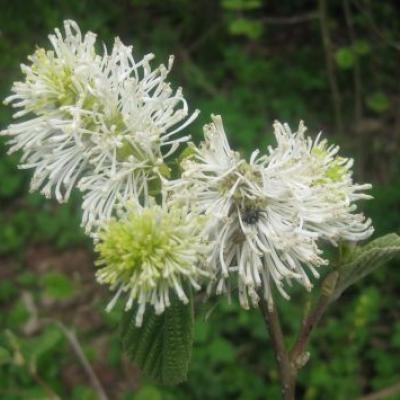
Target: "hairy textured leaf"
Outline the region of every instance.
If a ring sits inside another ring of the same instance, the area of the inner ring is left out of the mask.
[[[162,315],[156,315],[153,309],[148,308],[145,313],[141,327],[135,327],[136,308],[124,313],[122,324],[122,336],[123,346],[131,360],[137,364],[145,375],[162,384],[174,385],[186,380],[192,351],[194,318],[192,302],[185,304],[172,295],[171,305]]]
[[[364,246],[357,247],[348,253],[345,260],[345,263],[338,268],[339,278],[332,299],[333,300],[337,299],[349,286],[355,283],[376,269],[396,256],[400,255],[400,236],[396,234],[392,233],[376,239]]]

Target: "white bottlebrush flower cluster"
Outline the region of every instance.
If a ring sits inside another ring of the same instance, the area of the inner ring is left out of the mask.
[[[171,291],[183,302],[189,301],[186,287],[200,288],[206,277],[209,292],[224,293],[238,287],[240,303],[246,308],[259,302],[260,295],[273,305],[273,286],[287,299],[286,285],[296,280],[309,290],[312,286],[309,273],[318,278],[318,267],[327,263],[319,246],[321,238],[336,245],[339,240],[359,241],[370,236],[373,230],[370,221],[356,211],[355,201],[370,198],[364,192],[371,185],[356,185],[352,179],[352,160],[338,156],[339,147],[328,145],[328,141],[306,137],[303,123],[295,133],[286,125],[275,123],[276,146],[263,155],[254,150],[248,162],[230,148],[219,115],[204,128],[205,140],[198,148],[191,143],[189,155],[182,161],[183,172],[180,178],[170,181],[166,161],[189,136],[176,135],[195,119],[198,112],[190,114],[181,89],[173,91],[166,80],[174,59],[152,70],[150,64],[153,54],[135,62],[131,47],[116,39],[110,54],[106,50],[100,55],[95,51],[96,35],[89,32],[83,36],[76,22],[66,20],[64,36],[57,28],[50,38],[53,50],[38,49],[29,59],[31,65],[21,65],[26,80],[13,84],[13,94],[4,101],[18,110],[13,117],[23,119],[0,133],[11,138],[9,152],[22,151],[21,167],[35,170],[30,187],[61,202],[67,201],[74,187],[83,192],[83,225],[95,241],[99,256],[97,280],[117,291],[109,308],[125,293],[127,310],[137,303],[136,325],[141,324],[146,305],[150,303],[158,314],[170,305]],[[155,189],[162,199],[162,207],[156,205],[151,192]]]
[[[127,292],[127,300],[125,309],[129,310],[135,302],[139,305],[136,316],[136,325],[141,326],[144,311],[147,303],[153,306],[157,314],[162,313],[170,304],[170,291],[175,292],[176,296],[184,303],[188,302],[188,296],[185,292],[185,286],[191,286],[197,290],[201,288],[200,283],[207,274],[202,267],[205,261],[208,248],[203,239],[202,231],[203,227],[203,217],[190,215],[185,208],[167,207],[162,208],[156,205],[140,209],[135,206],[128,206],[126,211],[120,219],[110,221],[103,229],[98,232],[96,250],[99,254],[97,278],[100,283],[110,285],[112,289],[117,289],[116,295],[109,304],[108,309],[112,308],[120,296]]]
[[[9,153],[22,150],[21,168],[34,168],[34,174],[31,184],[31,190],[39,190],[48,197],[54,195],[59,202],[67,201],[73,188],[79,187],[84,194],[83,211],[83,224],[89,231],[100,221],[109,218],[116,207],[133,198],[145,204],[148,196],[150,182],[159,180],[166,170],[164,159],[173,153],[181,142],[188,140],[188,136],[176,137],[177,133],[190,123],[197,115],[197,111],[188,117],[188,107],[180,88],[174,93],[166,79],[172,67],[172,56],[167,67],[162,65],[152,71],[149,63],[154,55],[148,54],[139,63],[134,60],[131,47],[125,46],[117,38],[110,54],[106,52],[101,56],[95,51],[96,35],[90,32],[83,36],[77,24],[72,21],[65,21],[65,36],[57,28],[54,34],[49,36],[53,50],[38,49],[29,59],[30,65],[21,65],[26,80],[13,84],[13,94],[5,100],[20,110],[13,117],[26,117],[23,121],[9,126],[1,135],[11,136]]]
[[[352,173],[353,159],[338,156],[339,146],[335,145],[329,145],[326,139],[321,140],[321,132],[314,141],[309,137],[305,137],[306,127],[300,122],[297,132],[292,132],[288,125],[277,122],[274,125],[274,132],[278,146],[274,149],[269,149],[270,159],[269,163],[272,164],[286,158],[292,159],[297,162],[297,173],[291,175],[294,196],[302,200],[302,220],[305,227],[309,230],[318,233],[320,237],[327,240],[336,245],[339,240],[358,241],[368,238],[374,231],[370,219],[366,219],[362,213],[355,213],[357,207],[354,201],[373,198],[362,191],[372,189],[370,184],[357,184],[353,182]]]
[[[205,140],[199,148],[193,147],[193,154],[182,162],[183,173],[181,178],[169,184],[173,201],[190,206],[196,212],[210,216],[207,229],[213,248],[208,261],[210,272],[214,277],[208,289],[215,287],[218,294],[229,290],[236,284],[230,277],[237,276],[240,304],[247,309],[250,303],[257,304],[261,293],[271,306],[273,302],[272,287],[273,283],[282,295],[288,298],[284,285],[295,279],[310,291],[312,285],[306,269],[318,278],[317,267],[328,263],[322,256],[318,244],[318,239],[326,239],[334,243],[341,239],[354,240],[364,239],[372,233],[371,220],[366,220],[362,214],[355,214],[354,201],[368,196],[359,192],[371,186],[353,184],[351,176],[352,161],[338,156],[338,147],[328,146],[326,141],[312,140],[304,136],[305,126],[301,123],[297,132],[292,133],[287,125],[275,124],[276,148],[270,148],[266,155],[260,156],[258,150],[252,153],[249,162],[241,158],[239,154],[231,150],[226,137],[220,116],[213,116],[213,123],[204,127]]]

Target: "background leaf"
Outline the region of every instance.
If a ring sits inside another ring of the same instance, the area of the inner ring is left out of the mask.
[[[7,363],[11,361],[11,356],[9,352],[6,348],[2,347],[0,347],[0,366]]]
[[[222,0],[222,5],[225,9],[230,10],[251,10],[259,8],[263,5],[262,4],[261,0]]]
[[[61,300],[69,298],[74,292],[74,287],[72,281],[65,275],[61,273],[55,271],[53,272],[49,272],[42,276],[40,280],[44,290],[46,296],[56,299]]]
[[[145,313],[141,327],[135,327],[135,321],[136,309],[130,310],[124,314],[122,325],[122,334],[123,346],[131,360],[139,366],[145,375],[162,384],[174,385],[186,380],[192,351],[194,318],[192,302],[184,304],[174,296],[171,296],[171,306],[160,315],[156,315],[153,308],[148,307]]]
[[[345,47],[341,47],[335,54],[335,60],[338,66],[342,69],[348,69],[352,68],[355,62],[355,57],[353,51],[349,48]]]
[[[261,36],[263,32],[263,28],[262,24],[258,21],[254,21],[246,18],[239,18],[232,21],[229,25],[229,30],[231,34],[236,35],[242,35],[246,36],[250,39],[256,39]]]
[[[162,395],[160,391],[156,387],[148,385],[146,385],[141,388],[136,394],[135,392],[134,400],[162,400]]]
[[[53,357],[55,352],[61,347],[64,340],[64,337],[60,329],[54,326],[48,326],[41,335],[37,337],[32,339],[32,343],[30,343],[29,350],[27,356],[29,356],[31,362],[36,368],[36,365],[41,363],[45,358],[49,357]]]
[[[363,56],[368,54],[371,52],[371,48],[369,42],[365,40],[356,40],[354,43],[353,48],[357,55]]]
[[[384,93],[380,92],[376,92],[367,97],[366,101],[368,108],[369,108],[377,113],[382,113],[389,109],[390,105],[390,102],[388,98]]]
[[[338,268],[339,273],[339,277],[332,300],[335,300],[351,285],[355,283],[376,269],[400,254],[400,236],[394,233],[392,233],[387,235],[380,237],[361,247],[357,247],[355,248],[347,254],[344,264]]]

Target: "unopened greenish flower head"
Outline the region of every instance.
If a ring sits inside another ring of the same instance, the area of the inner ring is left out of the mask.
[[[183,209],[173,208],[169,210],[157,206],[141,209],[132,206],[128,208],[126,212],[121,219],[114,219],[105,224],[98,234],[98,241],[96,245],[96,250],[99,256],[97,278],[100,283],[108,285],[112,288],[117,288],[116,295],[109,305],[110,309],[123,292],[128,292],[126,309],[130,309],[135,301],[140,304],[136,323],[140,325],[146,303],[151,303],[157,313],[161,313],[170,304],[169,297],[170,290],[175,291],[179,299],[184,302],[189,301],[184,287],[191,285],[196,289],[200,288],[199,281],[205,274],[202,269],[203,258],[207,250],[207,246],[204,242],[201,234],[204,218],[190,215]]]

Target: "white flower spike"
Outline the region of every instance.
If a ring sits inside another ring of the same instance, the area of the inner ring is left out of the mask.
[[[146,205],[152,183],[160,183],[162,177],[169,173],[164,160],[176,151],[180,143],[188,140],[189,136],[176,135],[197,117],[199,111],[195,111],[188,119],[188,107],[180,88],[174,93],[165,80],[172,67],[173,58],[171,56],[168,68],[163,65],[152,71],[149,62],[153,56],[148,54],[139,64],[133,60],[132,48],[125,46],[117,38],[113,51],[108,60],[108,78],[97,94],[98,107],[94,110],[77,110],[83,119],[87,118],[92,121],[89,133],[99,149],[97,156],[92,158],[93,167],[79,183],[79,188],[84,194],[83,211],[83,223],[89,230],[100,221],[110,218],[115,208],[134,198],[142,204]]]
[[[29,58],[31,66],[21,66],[26,81],[14,83],[13,94],[5,100],[20,110],[13,116],[26,117],[24,121],[10,126],[0,134],[11,137],[9,152],[21,150],[23,154],[20,168],[31,168],[35,170],[31,185],[31,190],[39,190],[48,197],[54,196],[60,202],[68,200],[72,190],[77,186],[84,194],[83,213],[83,224],[89,232],[104,219],[110,218],[116,208],[133,199],[142,204],[146,204],[152,182],[161,180],[168,170],[163,160],[176,151],[180,143],[188,140],[189,136],[176,135],[195,119],[198,112],[189,115],[187,104],[180,89],[174,92],[166,79],[172,67],[172,56],[167,67],[162,65],[152,71],[149,63],[154,55],[148,54],[139,63],[134,60],[131,46],[125,46],[116,38],[111,54],[97,55],[95,49],[96,36],[89,32],[83,37],[76,22],[66,20],[64,38],[58,29],[49,37],[54,50],[39,49]]]
[[[325,152],[326,142],[311,142],[303,136],[304,127],[300,124],[299,133],[293,134],[279,123],[274,126],[279,145],[265,156],[259,156],[259,151],[254,151],[248,162],[240,158],[239,154],[231,150],[225,134],[220,116],[213,116],[213,123],[204,127],[205,141],[182,163],[183,171],[182,178],[170,183],[171,198],[178,203],[188,204],[197,212],[209,215],[208,234],[214,245],[208,262],[215,281],[208,289],[216,288],[217,293],[230,291],[231,277],[236,275],[240,302],[244,308],[258,304],[260,294],[272,305],[272,286],[274,285],[284,297],[288,298],[284,285],[295,279],[309,291],[312,286],[307,270],[318,278],[317,267],[328,263],[322,257],[317,242],[319,238],[328,239],[335,243],[340,238],[359,240],[371,235],[370,221],[365,221],[362,215],[352,214],[354,207],[350,202],[367,196],[355,193],[368,187],[352,185],[350,174],[350,163],[336,157],[336,148],[327,148],[325,158],[319,161],[325,168],[315,165],[320,156],[317,149]],[[343,168],[340,179],[336,179],[336,167]]]
[[[205,275],[203,263],[212,277],[209,289],[222,293],[238,286],[240,303],[246,308],[258,303],[260,295],[273,305],[273,286],[287,299],[286,285],[296,280],[308,290],[312,287],[309,273],[318,278],[318,267],[327,264],[319,247],[320,239],[336,245],[340,240],[357,241],[367,239],[373,232],[372,222],[357,210],[356,201],[371,198],[363,192],[372,186],[354,184],[352,176],[353,160],[338,156],[339,148],[318,137],[314,140],[305,136],[305,127],[302,122],[294,133],[287,124],[274,123],[277,145],[262,156],[256,149],[247,161],[229,147],[220,116],[212,116],[214,122],[204,127],[205,140],[199,148],[191,145],[193,152],[182,163],[183,171],[181,179],[168,182],[169,170],[166,161],[189,136],[178,134],[198,116],[198,110],[190,115],[181,88],[172,91],[167,79],[174,60],[171,56],[167,66],[151,67],[152,53],[135,62],[132,46],[126,46],[117,38],[111,51],[98,55],[95,50],[96,35],[90,32],[83,35],[75,21],[65,21],[63,34],[57,29],[49,37],[53,50],[38,49],[29,59],[31,65],[21,65],[25,80],[14,84],[11,95],[4,101],[19,110],[13,116],[23,120],[11,125],[0,134],[9,137],[10,152],[22,151],[20,167],[35,169],[30,188],[62,202],[67,200],[75,187],[83,192],[83,226],[97,241],[96,248],[100,255],[98,281],[118,289],[110,308],[123,292],[128,292],[127,309],[136,301],[139,305],[136,323],[140,325],[146,304],[151,303],[159,314],[169,305],[169,294],[172,289],[182,301],[187,301],[184,287],[187,283],[198,289],[198,280]],[[164,195],[169,192],[171,202],[161,208],[153,205],[152,191]],[[203,233],[211,244],[205,246]]]
[[[89,32],[83,37],[77,24],[72,21],[64,21],[65,38],[57,28],[55,34],[48,36],[54,50],[38,49],[29,59],[31,65],[22,65],[21,69],[25,76],[25,81],[14,83],[12,90],[14,94],[6,98],[5,102],[20,110],[14,114],[15,118],[25,117],[24,121],[12,125],[0,134],[11,137],[9,154],[22,149],[22,158],[19,167],[24,169],[31,168],[35,169],[31,184],[31,190],[40,190],[47,197],[51,197],[53,190],[59,202],[66,201],[89,162],[85,144],[79,134],[79,128],[68,108],[77,104],[82,106],[91,102],[94,85],[101,75],[102,60],[95,52],[96,35]]]
[[[366,239],[373,233],[372,221],[365,218],[363,214],[355,214],[356,208],[355,201],[373,198],[362,191],[371,189],[371,184],[354,184],[352,177],[353,160],[339,156],[339,146],[329,145],[326,139],[321,140],[320,135],[314,141],[309,137],[304,136],[306,128],[301,121],[297,132],[292,132],[287,124],[276,122],[274,125],[278,146],[270,151],[271,162],[275,159],[279,160],[284,157],[300,161],[303,166],[301,173],[306,186],[296,185],[294,181],[292,185],[296,197],[301,198],[303,203],[302,218],[306,228],[319,234],[321,238],[325,239],[336,245],[339,240],[358,241]],[[298,179],[297,175],[293,175],[294,179]]]

